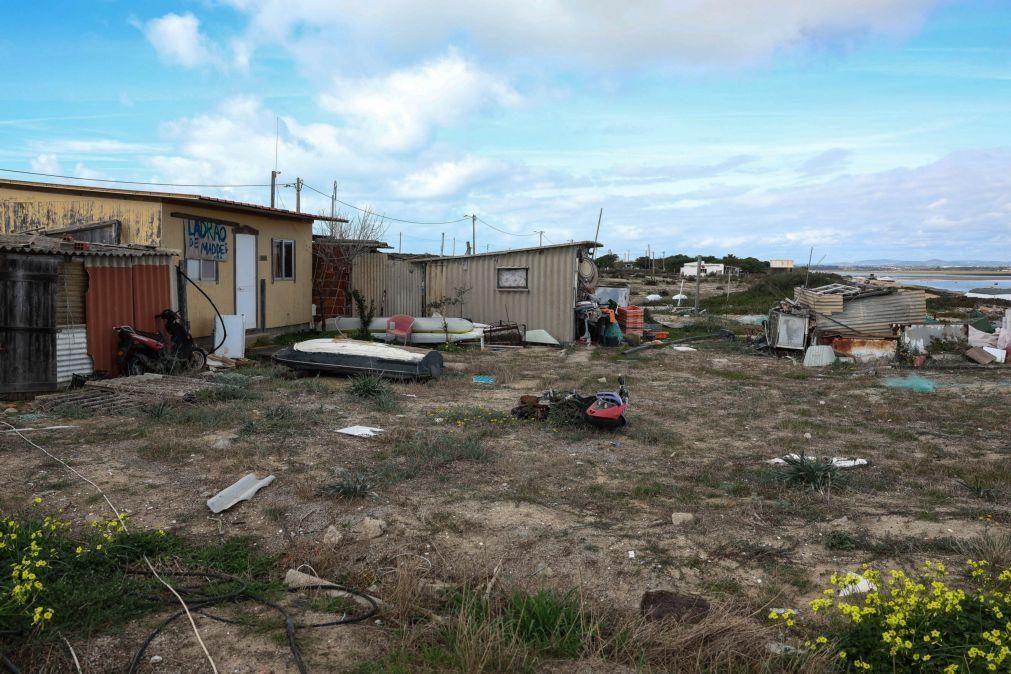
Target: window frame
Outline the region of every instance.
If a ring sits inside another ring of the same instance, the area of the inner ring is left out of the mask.
[[[496,267],[496,289],[500,291],[511,291],[530,292],[529,266],[510,266],[508,267]],[[524,286],[503,286],[501,283],[501,276],[502,272],[513,272],[522,270],[524,273]]]
[[[218,283],[220,278],[220,269],[217,261],[211,260],[204,260],[196,258],[184,258],[186,268],[185,272],[188,277],[195,281],[213,283]],[[209,264],[213,265],[213,277],[204,273],[204,264]]]
[[[296,279],[296,253],[295,240],[291,239],[272,239],[272,252],[271,269],[272,281],[290,281],[294,282]],[[290,276],[284,274],[284,249],[289,248],[291,253],[290,264]],[[278,275],[278,263],[279,249],[281,257],[281,276]]]

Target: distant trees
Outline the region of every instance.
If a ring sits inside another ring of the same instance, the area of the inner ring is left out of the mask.
[[[613,253],[608,254],[597,257],[594,261],[597,267],[601,269],[609,269],[622,266],[620,264],[620,256]]]
[[[683,264],[696,262],[697,257],[684,254],[676,254],[661,258],[652,259],[645,255],[637,257],[632,264],[636,269],[645,270],[663,270],[669,272],[679,272]],[[753,257],[741,258],[729,253],[722,257],[710,255],[702,256],[702,261],[706,263],[720,263],[739,268],[742,272],[751,273],[766,273],[769,268],[769,263]],[[618,254],[610,253],[595,258],[596,265],[601,269],[612,269],[624,267],[622,259]]]

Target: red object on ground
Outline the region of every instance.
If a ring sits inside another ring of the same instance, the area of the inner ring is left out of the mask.
[[[407,315],[395,315],[387,320],[386,332],[387,340],[393,339],[394,340],[403,338],[405,346],[411,334],[413,325],[415,318]]]

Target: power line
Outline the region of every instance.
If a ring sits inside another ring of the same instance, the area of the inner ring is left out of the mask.
[[[478,217],[477,220],[483,224],[496,231],[505,234],[518,237],[535,236],[539,234],[538,232],[526,233],[519,233],[511,232],[499,228],[486,222],[482,218]]]
[[[361,212],[372,214],[381,219],[409,224],[426,225],[439,225],[454,224],[469,219],[469,216],[450,221],[426,222],[403,219],[377,213],[368,209],[364,209],[336,198],[331,194],[327,194],[303,182],[303,187],[307,188],[328,199],[331,199],[343,205]]]
[[[121,184],[172,187],[195,187],[228,188],[269,187],[269,184],[190,184],[170,183],[135,181],[79,177],[18,170],[4,168],[0,168],[0,171],[9,173],[72,180],[113,183]]]

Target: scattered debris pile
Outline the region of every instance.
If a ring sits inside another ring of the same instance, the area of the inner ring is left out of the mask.
[[[140,375],[112,379],[88,380],[83,382],[83,387],[64,392],[36,397],[35,404],[41,411],[56,413],[78,412],[111,413],[127,413],[161,401],[174,400],[191,400],[199,391],[224,386],[209,379],[147,373]]]
[[[805,365],[812,367],[831,365],[837,360],[862,363],[905,358],[915,366],[952,360],[964,363],[966,358],[980,364],[1011,362],[1008,351],[1011,334],[1011,309],[1003,315],[999,325],[981,314],[964,322],[941,323],[927,316],[925,290],[835,283],[813,288],[794,288],[794,299],[784,299],[771,309],[764,333],[755,344],[757,348],[774,352],[794,350],[805,352]]]
[[[519,419],[548,420],[558,425],[570,425],[587,423],[598,428],[613,429],[625,426],[627,421],[624,415],[628,405],[628,393],[624,385],[624,377],[619,375],[619,387],[617,391],[603,391],[591,396],[584,396],[575,391],[563,392],[550,389],[539,395],[524,395],[520,397],[519,404],[510,411]]]

